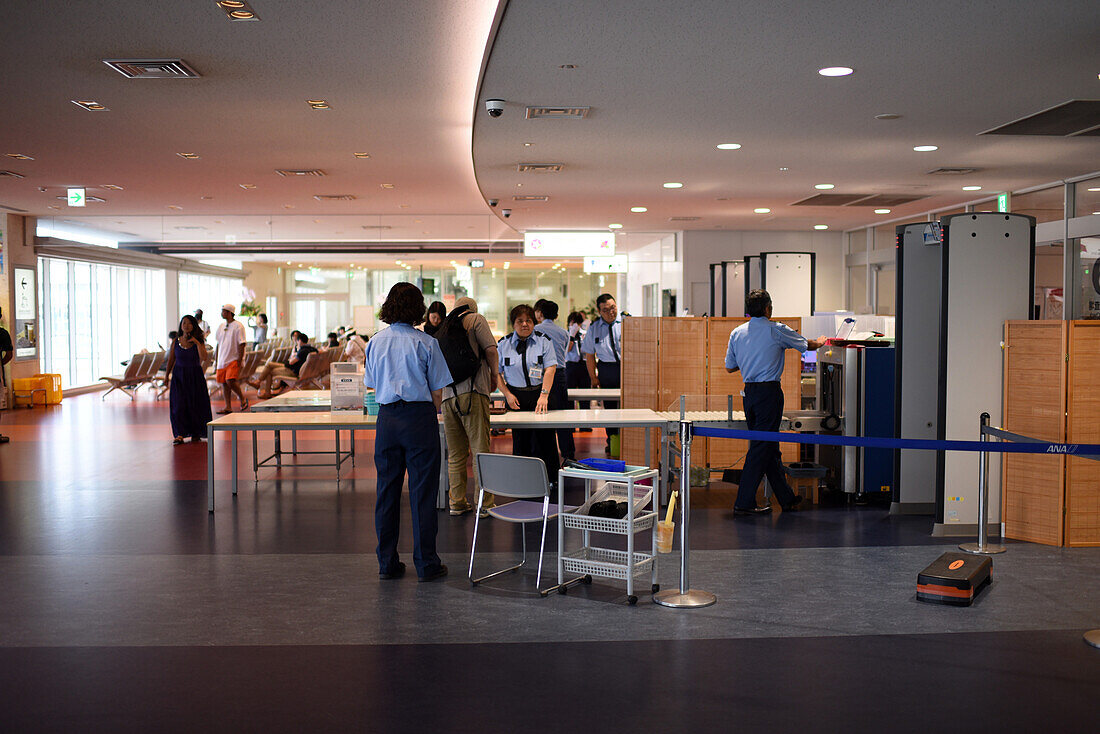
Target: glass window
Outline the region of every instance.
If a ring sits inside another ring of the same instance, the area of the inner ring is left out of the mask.
[[[1100,237],[1086,237],[1070,241],[1072,246],[1080,249],[1080,264],[1077,269],[1080,292],[1080,306],[1075,317],[1086,319],[1100,319]]]
[[[1094,215],[1100,214],[1100,178],[1096,178],[1076,183],[1075,208],[1075,214],[1077,217]]]
[[[220,320],[221,305],[231,303],[239,307],[244,299],[243,279],[237,278],[230,278],[185,272],[180,272],[178,278],[179,305],[179,315],[194,314],[196,309],[203,309],[203,319],[210,325],[212,338]],[[246,338],[252,339],[251,329],[247,328]],[[251,326],[248,319],[241,319],[247,327]]]
[[[1064,186],[1056,186],[1049,188],[1018,195],[1014,194],[1010,196],[1010,208],[1013,213],[1023,214],[1035,217],[1037,223],[1061,220],[1064,215]]]

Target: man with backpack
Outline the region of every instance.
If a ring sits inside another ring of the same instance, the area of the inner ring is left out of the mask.
[[[474,508],[467,494],[467,462],[471,454],[488,453],[490,449],[490,394],[497,386],[499,360],[496,342],[486,319],[477,312],[477,302],[467,296],[457,299],[454,308],[446,317],[435,334],[455,383],[443,389],[442,411],[448,450],[449,502],[451,516],[461,516]],[[487,515],[487,509],[495,505],[494,496],[487,494],[483,506],[483,515]]]

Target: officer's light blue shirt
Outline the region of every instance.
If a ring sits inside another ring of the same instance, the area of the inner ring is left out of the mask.
[[[553,320],[545,319],[534,328],[535,333],[542,335],[549,339],[553,344],[557,358],[556,365],[559,369],[564,370],[566,359],[566,349],[570,338],[567,331],[556,325]]]
[[[579,328],[576,334],[577,335],[568,337],[574,346],[572,350],[566,352],[566,362],[581,362],[583,358],[581,354],[581,345],[583,340],[584,334]]]
[[[546,368],[555,367],[557,360],[553,343],[547,337],[533,333],[528,339],[525,353],[521,354],[519,350],[520,338],[513,332],[498,343],[499,371],[508,386],[514,388],[538,387],[542,385],[543,377]]]
[[[396,323],[379,332],[367,342],[365,350],[364,373],[364,384],[375,389],[377,403],[388,404],[402,400],[408,402],[431,402],[433,392],[453,383],[452,378],[437,340],[405,323]]]
[[[597,318],[590,326],[581,344],[581,354],[594,354],[598,362],[620,362],[622,350],[621,344],[622,322],[618,319],[610,325],[602,318]],[[612,336],[614,343],[612,347]]]
[[[792,348],[804,353],[808,346],[807,339],[782,323],[772,321],[765,317],[754,317],[732,331],[729,341],[725,361],[726,369],[740,368],[744,383],[779,381],[783,371],[785,349]]]

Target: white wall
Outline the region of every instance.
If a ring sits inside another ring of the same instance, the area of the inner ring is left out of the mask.
[[[798,232],[794,231],[767,232],[759,231],[683,231],[682,236],[683,289],[685,295],[681,300],[681,307],[686,307],[695,315],[700,315],[709,310],[709,265],[724,260],[739,260],[748,255],[756,255],[762,252],[785,251],[816,252],[816,309],[822,311],[840,310],[844,308],[844,258],[841,233],[825,231]],[[708,295],[701,303],[694,303],[690,295],[694,292]],[[775,304],[775,315],[783,315],[782,304]],[[704,283],[703,289],[692,289],[694,283]]]
[[[639,316],[643,315],[643,286],[657,283],[658,300],[662,290],[668,289],[673,291],[677,298],[677,310],[682,309],[683,292],[682,264],[678,256],[678,233],[669,233],[662,237],[628,252],[628,269],[625,279],[625,289],[618,305],[620,309]]]

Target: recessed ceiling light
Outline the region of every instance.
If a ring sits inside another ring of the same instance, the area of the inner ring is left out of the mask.
[[[817,230],[826,230],[828,229],[828,225],[822,224],[816,224],[818,225],[814,225],[814,229]]]
[[[379,185],[383,189],[393,189],[395,188],[395,184],[389,183],[383,183]]]
[[[620,229],[624,226],[620,223],[612,223],[608,225],[609,230],[610,229]]]
[[[313,100],[306,100],[307,104],[313,109],[322,110],[326,110],[331,109],[330,105],[328,104],[326,100],[321,100],[315,99]]]
[[[770,208],[759,207],[761,208],[755,208],[753,211],[758,214],[766,214],[771,212]]]
[[[981,190],[982,186],[972,185],[970,186],[966,186],[962,187],[962,190],[967,191],[976,191]]]
[[[629,208],[632,213],[644,213],[648,211],[647,207],[637,206]]]
[[[9,153],[5,156],[20,160],[35,160],[34,158],[23,154],[17,153]]]
[[[360,159],[368,159],[371,157],[369,153],[365,152],[354,152],[353,154],[355,158]]]
[[[177,205],[168,205],[167,208],[174,210],[182,210],[182,207],[181,207]]]
[[[249,184],[241,183],[243,184],[239,184],[239,187],[243,189],[248,190],[256,189],[258,187],[254,184]]]
[[[200,196],[200,200],[211,200],[215,197],[205,195],[204,196]]]
[[[818,70],[819,75],[830,77],[837,77],[851,75],[854,71],[852,68],[840,66],[834,67],[826,67]]]
[[[534,143],[528,142],[523,143],[524,148],[525,147],[530,147],[534,146]]]
[[[901,114],[891,113],[886,113],[882,114],[875,115],[875,119],[882,120],[895,120],[901,118]]]
[[[1100,187],[1091,187],[1087,189],[1087,191],[1092,192],[1100,192]]]
[[[820,190],[829,190],[835,188],[835,184],[826,183],[821,184],[815,184],[814,188]]]
[[[563,70],[573,70],[577,68],[576,65],[572,64],[563,64],[558,67]]]
[[[781,172],[788,172],[790,168],[786,167],[780,167],[778,170]]]
[[[684,184],[680,182],[667,182],[662,184],[663,187],[667,189],[677,189],[682,188]]]
[[[912,148],[917,152],[929,152],[938,150],[938,146],[932,145],[919,145]]]
[[[287,209],[291,209],[296,208],[295,205],[289,204],[285,204],[284,203],[283,208]]]
[[[259,19],[255,12],[248,3],[242,0],[218,0],[217,4],[225,11],[229,20],[234,21],[258,21]]]
[[[891,209],[885,208],[881,208],[879,209],[875,209],[874,212],[876,214],[887,214],[891,213]]]
[[[189,160],[199,159],[200,155],[196,153],[192,152],[178,152],[177,155],[182,158]]]
[[[736,150],[742,148],[741,144],[733,143],[723,143],[717,145],[716,148],[722,150]]]
[[[408,204],[399,204],[399,208],[410,208],[410,205]]]
[[[76,105],[90,111],[107,111],[108,109],[103,105],[93,100],[70,100]]]

